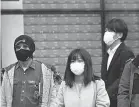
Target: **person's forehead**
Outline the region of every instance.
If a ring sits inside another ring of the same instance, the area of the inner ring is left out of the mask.
[[[78,59],[82,59],[80,55],[78,53],[77,57]]]
[[[17,44],[18,46],[22,45],[26,45],[29,46],[25,43],[21,42]]]
[[[82,59],[81,55],[80,54],[77,54],[73,55],[72,59],[74,60],[81,59]]]

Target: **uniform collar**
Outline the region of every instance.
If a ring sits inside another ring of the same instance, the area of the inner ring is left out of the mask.
[[[31,67],[31,68],[35,69],[35,64],[33,60],[31,60],[31,61],[27,68]],[[20,66],[22,68],[20,63],[18,61],[15,67],[15,69],[19,68]]]

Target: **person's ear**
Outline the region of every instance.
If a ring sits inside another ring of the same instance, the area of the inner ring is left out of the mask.
[[[35,53],[34,51],[32,55],[33,55],[34,57]]]
[[[117,37],[120,38],[122,38],[123,37],[123,33],[117,33]]]

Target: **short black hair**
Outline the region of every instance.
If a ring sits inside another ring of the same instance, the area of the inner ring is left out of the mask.
[[[109,31],[113,31],[117,33],[123,33],[123,35],[121,39],[121,43],[122,42],[126,39],[128,33],[128,29],[127,24],[123,21],[125,20],[114,18],[109,21],[108,22],[106,25],[106,29],[111,30]]]
[[[20,43],[24,43],[28,45],[30,50],[32,51],[32,54],[35,50],[35,45],[34,41],[30,36],[26,35],[21,35],[15,39],[14,44],[14,50],[16,50],[16,45],[18,45]]]
[[[64,78],[64,80],[67,86],[71,87],[70,88],[72,87],[74,82],[75,82],[75,75],[70,69],[70,65],[72,61],[72,59],[76,59],[74,58],[79,56],[78,55],[82,58],[85,64],[84,73],[83,72],[84,78],[84,85],[87,86],[91,81],[95,81],[93,73],[92,62],[91,57],[89,53],[89,51],[88,53],[85,49],[81,48],[77,48],[79,49],[75,49],[69,54],[66,67]]]

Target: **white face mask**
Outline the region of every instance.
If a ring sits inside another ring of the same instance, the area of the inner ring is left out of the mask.
[[[70,64],[70,68],[72,72],[76,75],[81,75],[84,71],[84,64],[85,66],[84,62],[74,62]]]
[[[103,41],[109,46],[114,43],[115,39],[114,40],[115,32],[110,32],[106,31],[104,35]]]

